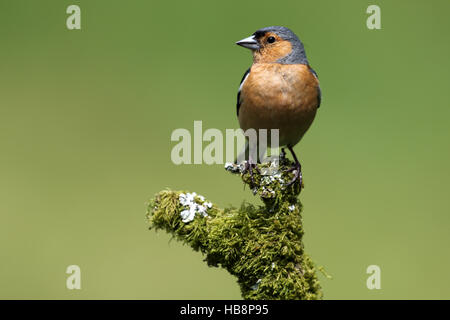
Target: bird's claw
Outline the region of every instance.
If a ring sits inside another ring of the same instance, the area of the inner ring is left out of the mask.
[[[252,184],[251,187],[252,187],[256,186],[255,179],[254,180],[253,170],[255,170],[259,173],[260,173],[258,168],[255,163],[253,163],[249,161],[248,160],[245,164],[243,171],[243,173],[246,173],[248,171],[250,175],[251,183]]]
[[[293,184],[298,180],[300,187],[304,186],[303,185],[303,179],[300,165],[299,164],[295,164],[294,166],[284,171],[289,172],[294,171],[294,177],[291,181],[287,183],[287,186],[291,186]]]

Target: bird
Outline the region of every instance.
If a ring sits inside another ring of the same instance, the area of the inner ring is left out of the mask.
[[[302,138],[311,125],[321,104],[322,94],[317,74],[309,64],[303,44],[294,32],[287,27],[279,26],[270,26],[258,30],[248,37],[236,42],[239,46],[252,50],[253,62],[251,66],[244,74],[239,86],[236,105],[238,121],[242,130],[253,129],[257,131],[261,129],[272,130],[279,129],[279,147],[287,147],[296,163],[288,170],[294,172],[294,178],[287,184],[290,185],[297,181],[302,187],[302,178],[301,165],[295,153],[293,148]],[[253,182],[253,169],[257,166],[250,157],[246,163],[246,170],[249,170]]]

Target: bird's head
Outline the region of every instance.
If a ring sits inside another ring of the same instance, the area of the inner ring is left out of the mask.
[[[249,49],[252,50],[254,63],[270,63],[293,64],[308,64],[304,48],[302,43],[296,35],[288,28],[279,26],[272,26],[257,30],[251,36],[236,42],[236,44]]]

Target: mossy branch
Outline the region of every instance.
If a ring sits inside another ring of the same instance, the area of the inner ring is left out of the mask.
[[[205,200],[202,196],[193,193],[167,190],[159,192],[149,205],[147,215],[151,228],[162,229],[171,234],[177,239],[191,246],[194,250],[203,252],[208,266],[221,266],[237,277],[243,299],[320,299],[322,295],[314,264],[309,256],[305,253],[302,238],[304,233],[301,215],[302,206],[298,199],[301,187],[298,183],[289,186],[285,185],[292,177],[294,173],[285,171],[292,164],[283,158],[279,167],[271,163],[260,164],[254,172],[255,187],[251,190],[260,197],[264,206],[254,206],[245,202],[238,208],[230,208],[222,209]],[[252,185],[249,173],[243,173],[243,167],[230,164],[226,166],[228,171],[241,175],[243,181],[248,185]]]

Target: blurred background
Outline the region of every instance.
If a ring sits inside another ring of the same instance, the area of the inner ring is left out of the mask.
[[[258,202],[236,177],[225,172],[222,165],[174,165],[170,159],[172,131],[177,128],[193,129],[193,120],[203,120],[203,128],[237,128],[235,101],[240,79],[251,63],[250,51],[233,44],[262,27],[279,24],[291,28],[303,40],[311,65],[318,72],[324,98],[314,124],[296,149],[302,161],[306,189],[301,193],[306,234],[304,238],[307,252],[334,277],[331,281],[320,275],[325,299],[450,299],[450,214],[449,191],[450,85],[449,1],[377,1],[381,9],[381,30],[368,30],[366,8],[375,1],[356,0],[340,1],[131,1],[4,0],[0,2],[0,299],[67,299],[240,299],[240,291],[234,278],[222,269],[207,267],[200,255],[161,232],[149,231],[145,217],[147,200],[165,187],[195,191],[221,206],[238,205],[244,200]],[[66,8],[73,3],[81,7],[81,30],[66,29]],[[81,290],[66,289],[66,267],[73,264],[81,266]],[[381,267],[381,290],[366,289],[366,267],[375,264]]]

